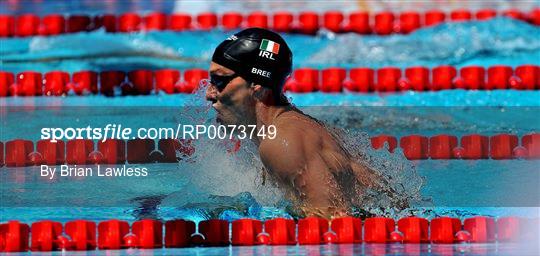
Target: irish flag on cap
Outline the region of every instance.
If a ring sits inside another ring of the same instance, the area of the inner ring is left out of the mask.
[[[280,45],[277,43],[273,41],[265,39],[263,39],[260,46],[260,49],[266,51],[271,52],[275,54],[278,54]]]

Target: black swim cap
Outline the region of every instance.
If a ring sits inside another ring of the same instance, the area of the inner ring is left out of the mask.
[[[281,92],[287,76],[291,73],[292,65],[292,52],[282,37],[276,33],[262,28],[250,28],[239,32],[229,37],[218,46],[213,54],[212,61],[234,71],[248,81],[256,83],[271,89],[276,92]]]

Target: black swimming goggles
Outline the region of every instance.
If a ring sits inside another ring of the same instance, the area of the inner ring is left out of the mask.
[[[224,76],[212,74],[211,76],[210,74],[210,83],[216,87],[219,91],[221,91],[235,78],[239,76],[240,75],[236,74]]]

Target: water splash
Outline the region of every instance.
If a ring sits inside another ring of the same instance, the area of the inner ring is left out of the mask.
[[[445,64],[450,65],[464,65],[473,64],[486,65],[501,64],[501,60],[493,61],[491,56],[498,56],[505,59],[511,65],[530,62],[532,56],[540,57],[540,42],[537,37],[540,28],[517,20],[506,18],[498,18],[485,22],[477,22],[445,23],[437,26],[420,29],[409,35],[394,35],[382,38],[377,36],[360,36],[353,34],[337,36],[333,39],[329,39],[325,47],[314,53],[304,64],[315,66],[345,66],[349,67],[360,66],[379,68],[385,66],[393,66],[404,67],[412,65],[420,65],[433,66]]]

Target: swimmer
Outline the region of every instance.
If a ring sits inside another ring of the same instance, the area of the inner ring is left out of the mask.
[[[349,214],[350,206],[360,204],[368,189],[379,191],[382,186],[381,179],[377,173],[356,161],[344,148],[339,140],[320,122],[305,114],[289,103],[283,92],[284,84],[292,69],[292,52],[282,37],[268,30],[257,28],[249,28],[231,36],[216,47],[209,70],[210,76],[210,84],[206,92],[206,98],[217,112],[217,121],[226,125],[255,125],[259,127],[276,126],[277,135],[274,139],[259,137],[253,139],[258,148],[260,158],[266,170],[277,183],[288,192],[290,199],[296,204],[300,215],[308,216],[335,217]]]

